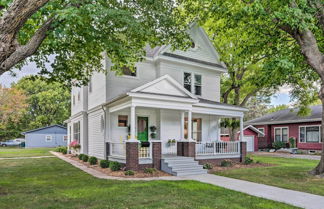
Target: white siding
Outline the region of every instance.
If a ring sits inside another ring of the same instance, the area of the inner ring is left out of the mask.
[[[100,159],[104,159],[104,152],[105,148],[104,139],[104,132],[101,128],[101,118],[104,114],[103,110],[98,110],[88,115],[89,129],[89,138],[88,143],[89,151],[88,149],[89,156],[94,156]]]
[[[180,123],[181,119],[181,115],[180,111],[168,110],[161,110],[160,113],[160,121],[161,119],[160,126],[160,135],[162,143],[162,152],[163,152],[167,145],[168,140],[170,139],[174,139],[179,140],[180,138],[180,130],[181,126]]]
[[[104,73],[100,73],[96,72],[92,75],[91,79],[91,83],[92,87],[91,93],[88,88],[88,109],[94,108],[95,107],[105,102],[106,102],[106,87],[105,89],[106,83],[106,76]]]

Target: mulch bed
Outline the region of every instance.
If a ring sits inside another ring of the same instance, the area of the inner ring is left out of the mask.
[[[219,166],[215,166],[207,172],[209,173],[213,173],[221,171],[231,170],[235,169],[250,168],[267,167],[275,166],[274,164],[262,163],[256,163],[246,164],[248,165],[241,163],[233,163],[233,165],[232,166],[224,167]]]
[[[65,156],[80,163],[81,163],[89,168],[91,168],[108,175],[109,176],[119,177],[130,178],[143,178],[154,177],[171,176],[171,175],[162,171],[158,170],[152,174],[148,173],[143,173],[145,172],[141,170],[139,171],[134,171],[134,175],[129,175],[131,176],[125,175],[125,168],[123,168],[119,171],[113,171],[109,168],[102,168],[98,165],[100,164],[94,165],[90,165],[89,162],[84,162],[74,155],[70,154],[65,155]],[[99,164],[99,159],[98,162]]]

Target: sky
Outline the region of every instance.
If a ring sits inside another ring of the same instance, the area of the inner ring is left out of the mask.
[[[38,70],[35,63],[29,63],[28,65],[24,66],[22,70],[21,71],[17,70],[13,70],[16,74],[16,76],[13,76],[9,73],[8,72],[0,76],[0,84],[6,87],[10,87],[11,83],[16,82],[23,77],[27,75],[33,75],[37,74]],[[290,104],[290,99],[289,94],[290,88],[286,86],[282,86],[284,87],[279,88],[278,92],[271,98],[271,105]]]

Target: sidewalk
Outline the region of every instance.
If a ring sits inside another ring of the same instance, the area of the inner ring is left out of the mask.
[[[292,154],[286,153],[288,154],[282,153],[278,153],[262,152],[254,152],[253,155],[264,156],[277,157],[290,158],[303,159],[316,160],[320,160],[321,156],[319,155],[314,155],[298,154]]]
[[[12,159],[10,160],[25,159],[30,159],[45,158],[51,158],[56,156],[33,156],[31,157],[12,157],[0,158],[0,160],[9,160]]]

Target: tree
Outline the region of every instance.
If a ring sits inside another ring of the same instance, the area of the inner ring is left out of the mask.
[[[311,86],[313,81],[320,80],[321,88],[318,94],[324,108],[324,57],[323,53],[324,47],[324,4],[322,0],[274,0],[270,1],[264,0],[228,0],[226,1],[218,0],[200,1],[198,5],[208,8],[208,13],[214,15],[222,19],[226,28],[234,33],[245,29],[251,32],[250,39],[257,39],[260,35],[266,41],[262,43],[261,47],[270,45],[277,49],[280,53],[271,55],[275,58],[265,66],[270,72],[282,66],[283,71],[277,71],[281,77],[285,77],[287,83],[293,85],[294,89],[293,94],[299,97],[304,104],[309,103],[314,97],[303,98],[299,95],[304,95],[307,86]],[[312,174],[324,174],[324,152],[322,152],[322,157],[320,162],[317,167],[313,170]],[[323,113],[321,138],[324,139],[324,111]],[[282,47],[276,44],[282,44],[287,47]]]
[[[42,77],[36,76],[29,76],[23,78],[13,85],[13,88],[23,91],[27,97],[26,101],[28,104],[28,108],[27,108],[23,118],[19,122],[19,130],[27,130],[57,124],[63,124],[65,119],[70,116],[70,89],[61,84],[57,82],[53,82],[49,83]]]
[[[177,3],[172,0],[153,1],[149,0],[134,1],[126,0],[122,1],[116,0],[18,0],[6,0],[0,2],[0,75],[15,67],[20,67],[28,61],[35,61],[41,70],[41,74],[48,75],[50,79],[65,82],[78,81],[83,84],[94,71],[105,71],[102,67],[102,53],[106,52],[114,64],[113,69],[120,70],[122,66],[131,66],[145,55],[144,46],[149,43],[152,47],[157,45],[170,44],[178,48],[189,45],[189,39],[186,33],[186,22],[180,20],[176,9]],[[51,64],[52,70],[45,67],[49,57],[54,55],[56,60]]]
[[[271,99],[270,97],[260,96],[256,95],[258,96],[253,97],[247,102],[246,107],[249,111],[245,113],[244,118],[246,120],[251,120],[262,116],[268,113],[268,109],[270,105]]]
[[[265,111],[267,111],[267,113],[271,113],[286,109],[290,108],[289,107],[289,106],[285,104],[283,104],[279,105],[273,106],[269,108]]]

